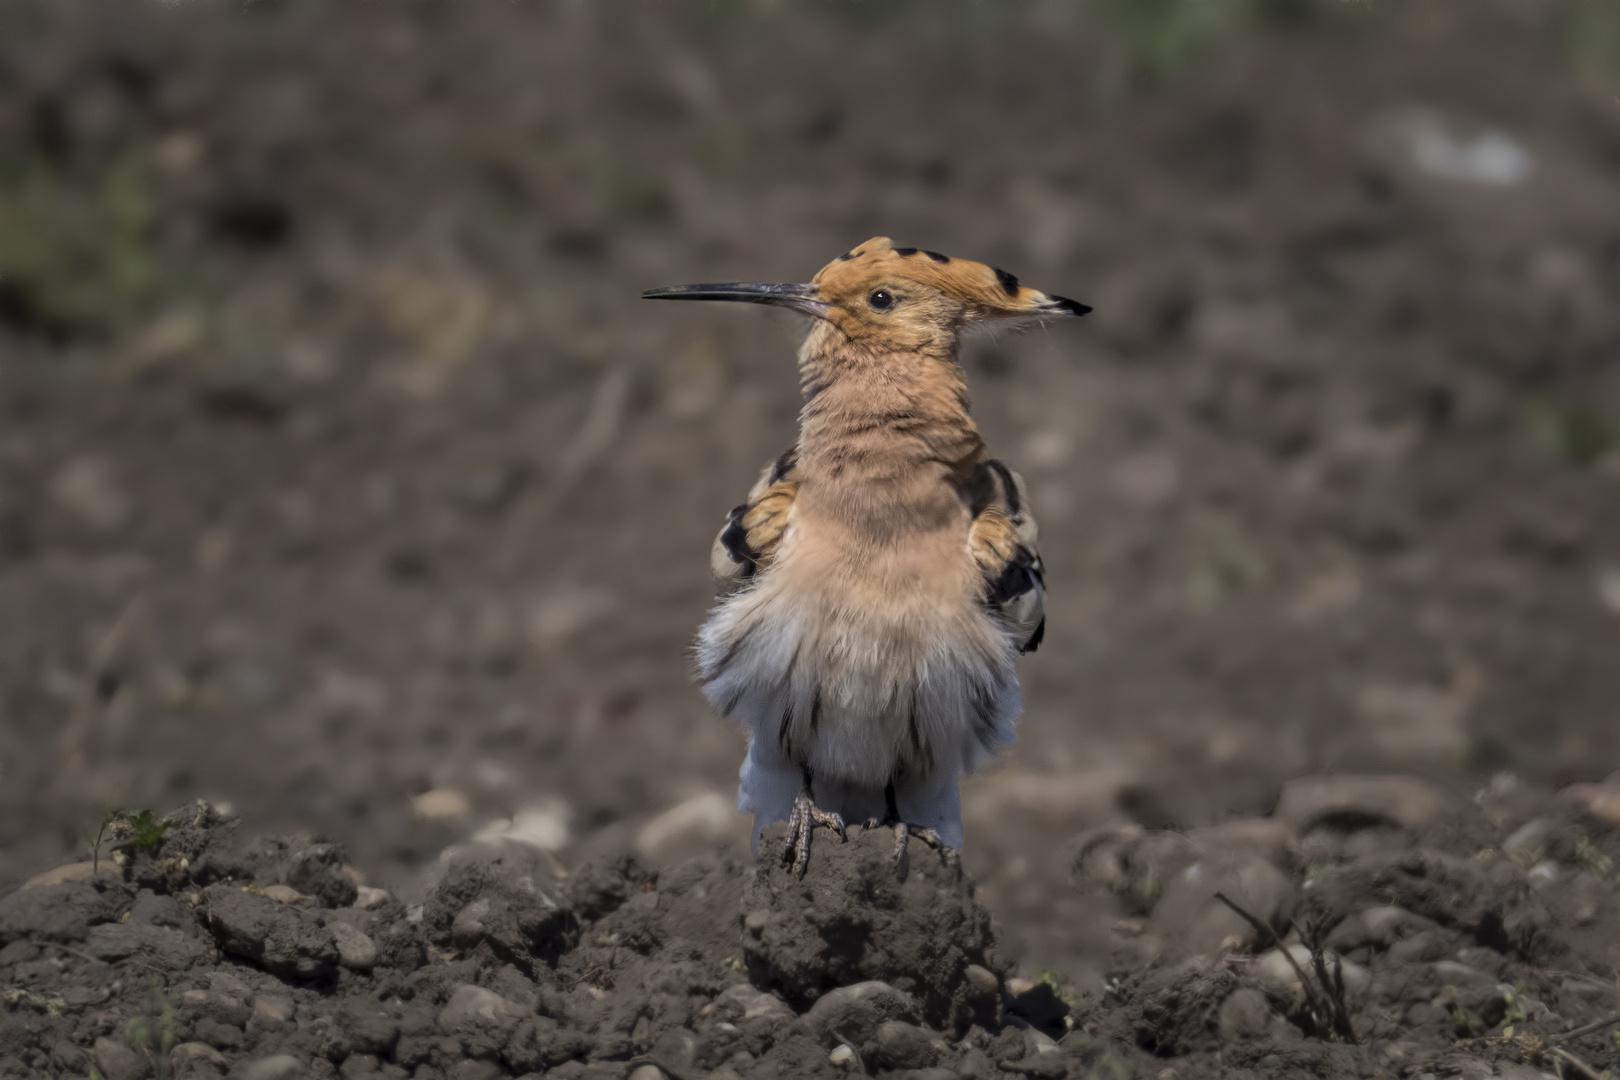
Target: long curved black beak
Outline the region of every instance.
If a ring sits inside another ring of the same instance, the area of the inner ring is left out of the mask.
[[[818,317],[825,314],[828,306],[817,298],[816,286],[809,284],[716,283],[712,284],[692,284],[651,289],[643,292],[642,297],[648,299],[731,301],[782,306]]]

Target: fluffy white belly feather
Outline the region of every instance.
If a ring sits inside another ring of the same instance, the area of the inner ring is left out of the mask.
[[[884,603],[882,611],[859,609],[815,589],[795,588],[792,578],[772,573],[719,604],[698,634],[697,653],[705,694],[718,709],[743,723],[749,734],[749,754],[742,771],[739,807],[756,813],[756,832],[770,821],[785,819],[807,768],[812,776],[817,804],[852,821],[885,816],[884,788],[894,781],[903,818],[938,829],[954,847],[961,841],[956,779],[979,767],[1012,742],[1021,700],[1014,665],[1017,649],[1003,625],[973,601],[914,596]]]

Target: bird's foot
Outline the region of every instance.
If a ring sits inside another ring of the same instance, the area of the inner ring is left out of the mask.
[[[792,863],[798,876],[802,879],[806,873],[813,829],[818,826],[829,828],[836,832],[842,841],[847,841],[846,825],[840,815],[822,810],[815,805],[810,791],[807,787],[799,793],[795,800],[788,822],[788,827],[782,855],[784,863]]]
[[[891,863],[898,867],[906,855],[909,837],[915,837],[940,850],[948,862],[953,862],[957,857],[957,852],[946,844],[934,829],[909,823],[896,819],[890,819],[882,821],[872,817],[863,824],[863,831],[879,828],[893,828],[895,835],[895,848]]]

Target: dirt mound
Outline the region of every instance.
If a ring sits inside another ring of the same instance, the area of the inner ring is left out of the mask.
[[[991,919],[955,860],[918,842],[896,869],[888,831],[820,837],[804,880],[778,863],[771,834],[753,866],[706,854],[661,871],[624,856],[565,871],[549,856],[517,845],[453,847],[419,886],[420,904],[362,885],[340,848],[305,837],[244,838],[238,823],[199,803],[156,822],[119,823],[111,855],[51,871],[0,900],[0,1076],[209,1077],[625,1078],[899,1075],[934,1077],[1146,1075],[1311,1076],[1531,1076],[1620,1066],[1615,967],[1620,930],[1620,829],[1603,819],[1609,792],[1571,801],[1502,781],[1466,804],[1406,778],[1314,777],[1288,785],[1274,815],[1176,834],[1123,827],[1077,838],[1075,887],[1118,905],[1103,992],[1015,977],[996,956]]]
[[[520,846],[467,846],[446,851],[415,905],[359,884],[340,849],[304,837],[244,840],[236,822],[199,803],[151,825],[145,842],[43,875],[0,901],[0,971],[12,990],[0,1015],[0,1075],[84,1074],[93,1068],[106,1078],[246,1076],[622,1076],[649,1064],[669,1075],[843,1075],[828,1053],[843,1042],[874,1063],[953,1066],[1000,1030],[1001,976],[990,970],[991,922],[956,863],[920,844],[901,873],[890,864],[887,832],[819,846],[812,875],[801,883],[765,856],[755,868],[707,855],[658,873],[625,856],[563,873],[549,857]],[[744,971],[783,990],[788,1001],[750,986]]]

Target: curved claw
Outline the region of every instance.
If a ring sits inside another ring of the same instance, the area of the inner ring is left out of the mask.
[[[837,833],[842,841],[847,842],[847,829],[842,817],[835,813],[824,811],[815,806],[810,791],[806,789],[801,791],[796,798],[788,822],[788,828],[782,851],[783,863],[792,863],[798,877],[803,878],[806,873],[813,830],[818,826],[831,829]]]
[[[957,854],[955,850],[946,845],[936,830],[893,819],[880,822],[877,818],[869,818],[862,826],[863,831],[884,827],[893,828],[895,835],[895,847],[891,862],[898,867],[906,855],[909,838],[914,836],[944,853],[948,861],[954,860]]]

